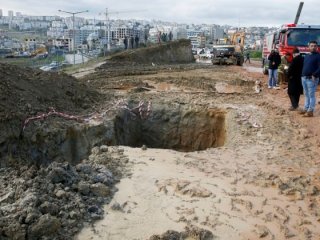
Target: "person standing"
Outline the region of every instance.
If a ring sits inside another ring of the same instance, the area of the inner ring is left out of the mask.
[[[319,82],[320,70],[320,55],[317,51],[318,47],[318,45],[316,41],[311,41],[310,40],[309,45],[310,54],[305,56],[304,61],[304,63],[302,73],[302,79],[301,77],[305,99],[304,110],[303,108],[299,113],[306,117],[313,117],[313,113],[315,109],[315,105],[316,101],[315,93]]]
[[[279,67],[278,68],[278,82],[279,86],[281,84],[285,84],[283,83],[288,82],[286,66],[288,66],[290,55],[290,53],[287,53],[281,57],[281,63]]]
[[[139,46],[139,39],[138,35],[136,35],[134,41],[135,39],[135,43],[137,49]]]
[[[245,64],[248,60],[250,64],[251,63],[250,60],[250,52],[246,52],[246,55]]]
[[[281,62],[281,59],[279,54],[274,50],[273,49],[268,57],[269,63],[268,69],[269,77],[268,84],[268,88],[272,88],[277,89],[277,81],[278,73],[277,75],[278,68]]]
[[[303,66],[304,59],[303,58],[300,54],[299,49],[294,47],[293,52],[293,59],[288,69],[288,95],[290,99],[291,103],[291,107],[288,109],[291,111],[298,109],[300,97],[301,94],[303,94],[303,89],[301,81],[301,77]]]
[[[173,34],[171,30],[169,33],[169,37],[168,35],[169,39],[169,41],[172,41],[173,39]]]
[[[128,39],[126,35],[123,42],[124,42],[125,49],[129,48],[128,47]]]
[[[132,50],[134,47],[134,39],[133,35],[131,35],[130,39],[130,43]]]

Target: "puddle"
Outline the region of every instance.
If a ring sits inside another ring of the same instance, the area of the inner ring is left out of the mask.
[[[219,82],[215,84],[216,91],[219,93],[241,93],[242,91],[242,90],[241,86],[226,84],[228,83]]]
[[[261,67],[251,66],[244,65],[243,68],[247,70],[249,72],[261,73],[262,75],[262,68]]]

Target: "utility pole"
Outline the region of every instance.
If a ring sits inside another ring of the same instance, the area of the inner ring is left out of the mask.
[[[305,2],[300,2],[296,15],[294,22],[294,24],[298,24],[298,23],[300,16],[304,3]]]
[[[75,15],[78,14],[86,12],[90,12],[88,10],[76,12],[71,12],[60,10],[57,11],[67,13],[72,15],[72,21],[73,37],[73,65],[75,65],[75,30],[74,26],[75,20]]]
[[[110,50],[110,24],[108,16],[108,8],[106,8],[106,28],[108,28],[108,29],[107,42],[106,40],[107,44],[107,50]]]
[[[105,13],[104,11],[105,17],[105,22],[106,20],[105,25],[105,45],[107,45],[107,50],[110,50],[109,34],[110,30],[110,26],[108,16],[108,9],[107,7]],[[104,56],[106,56],[106,50],[104,45]]]

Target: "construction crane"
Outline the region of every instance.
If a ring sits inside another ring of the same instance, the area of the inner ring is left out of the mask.
[[[298,24],[298,23],[300,16],[304,3],[305,2],[300,2],[296,15],[295,19],[294,24]]]
[[[106,19],[106,22],[105,35],[107,39],[106,40],[107,45],[107,49],[110,50],[110,28],[109,15],[118,14],[127,13],[138,12],[142,12],[146,10],[136,10],[120,11],[114,11],[110,12],[109,13],[108,8],[106,8],[106,11],[102,13],[99,14],[104,14]]]

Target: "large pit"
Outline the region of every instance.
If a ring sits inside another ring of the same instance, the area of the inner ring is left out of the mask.
[[[225,115],[226,113],[220,109],[186,109],[179,107],[178,109],[174,110],[163,107],[154,109],[152,113],[147,119],[133,118],[129,111],[125,111],[117,115],[114,122],[115,144],[133,147],[140,147],[144,145],[151,148],[172,149],[186,152],[204,150],[208,148],[220,147],[224,145],[226,136]]]

